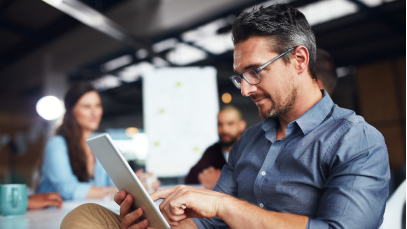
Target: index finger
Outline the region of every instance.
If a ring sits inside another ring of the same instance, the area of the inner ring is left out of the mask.
[[[150,196],[153,201],[155,201],[159,199],[164,199],[172,193],[178,186],[175,186],[170,188],[159,190],[158,190],[150,195]]]

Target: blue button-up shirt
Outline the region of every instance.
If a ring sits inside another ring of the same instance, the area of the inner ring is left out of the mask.
[[[384,139],[380,132],[366,122],[352,111],[338,107],[323,89],[323,98],[309,110],[296,120],[288,124],[285,137],[277,140],[278,119],[268,119],[247,129],[240,139],[231,150],[228,163],[224,166],[214,190],[238,197],[267,210],[302,215],[310,217],[306,228],[336,228],[365,229],[378,228],[382,221],[387,197],[390,174],[387,150]],[[229,228],[221,219],[193,219],[199,228]]]

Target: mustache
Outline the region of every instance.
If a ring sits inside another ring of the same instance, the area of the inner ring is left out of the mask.
[[[250,98],[254,101],[255,101],[261,98],[267,98],[271,99],[270,95],[265,93],[266,92],[260,92],[262,93],[258,93],[250,95]]]
[[[221,134],[218,136],[222,137],[227,136],[232,138],[233,136],[229,134]]]

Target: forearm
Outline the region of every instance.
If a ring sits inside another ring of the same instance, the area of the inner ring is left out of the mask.
[[[105,194],[104,188],[100,187],[98,187],[92,186],[89,191],[86,197],[87,199],[98,198],[103,198]]]
[[[278,212],[268,211],[249,203],[230,196],[226,196],[222,198],[221,208],[219,209],[219,213],[218,217],[225,221],[231,228],[267,228],[271,229],[278,228],[284,228],[303,229],[307,227],[308,217],[286,213],[282,213]]]
[[[107,197],[113,199],[114,194],[119,190],[114,186],[98,187],[92,186],[89,191],[86,197],[87,199],[96,198],[102,198]]]

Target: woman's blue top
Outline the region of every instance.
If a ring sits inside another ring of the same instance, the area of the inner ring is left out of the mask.
[[[42,171],[42,176],[38,191],[39,193],[52,192],[58,192],[64,200],[82,200],[86,198],[91,187],[92,186],[102,187],[109,186],[114,186],[114,184],[96,157],[95,156],[94,178],[86,182],[80,182],[74,174],[71,167],[68,153],[68,149],[64,136],[56,135],[47,142],[43,158]]]

